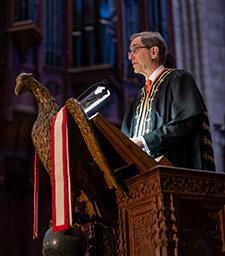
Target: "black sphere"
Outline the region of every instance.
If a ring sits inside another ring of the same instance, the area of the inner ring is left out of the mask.
[[[86,237],[79,227],[75,226],[65,231],[60,231],[54,232],[53,233],[52,228],[49,228],[45,234],[43,241],[43,247],[42,251],[44,256],[84,256],[86,252],[87,246],[87,241]]]

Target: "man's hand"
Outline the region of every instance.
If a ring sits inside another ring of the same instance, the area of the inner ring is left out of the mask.
[[[137,138],[130,138],[130,140],[131,140],[136,144],[143,149],[144,147],[144,145],[142,139],[139,137],[135,137]]]

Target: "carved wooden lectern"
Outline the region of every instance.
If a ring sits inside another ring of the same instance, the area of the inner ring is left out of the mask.
[[[80,144],[85,145],[86,153],[93,162],[89,164],[95,173],[102,174],[108,185],[108,189],[102,192],[100,200],[106,207],[107,216],[102,216],[102,221],[85,225],[89,231],[92,244],[88,255],[109,256],[115,255],[122,256],[193,256],[197,255],[212,256],[222,255],[225,250],[224,235],[224,215],[223,207],[225,203],[225,174],[200,171],[173,167],[167,159],[163,158],[157,162],[149,156],[125,136],[115,127],[98,114],[89,121],[77,101],[71,98],[67,102],[67,108],[74,120],[79,133],[82,138],[77,146],[78,153]],[[84,161],[84,157],[79,161]]]
[[[169,161],[163,157],[157,162],[149,156],[111,124],[99,115],[94,116],[90,121],[86,116],[80,103],[74,99],[69,99],[66,103],[68,114],[69,153],[74,222],[82,227],[88,237],[87,254],[91,256],[197,256],[217,256],[225,254],[224,229],[225,179],[225,174],[191,170],[173,167]],[[30,74],[20,74],[17,78],[15,91],[18,96],[27,90],[33,94],[38,104],[38,116],[32,128],[32,139],[43,165],[51,177],[51,122],[54,115],[59,111],[59,107],[47,89]]]
[[[138,255],[142,256],[153,255],[179,255],[183,256],[198,255],[221,255],[221,251],[224,246],[223,231],[223,219],[222,217],[224,201],[224,175],[199,171],[181,169],[162,166],[157,166],[149,171],[132,178],[127,181],[128,190],[130,191],[130,197],[128,197],[118,194],[118,200],[120,216],[120,220],[121,242],[120,247],[121,251],[120,255]]]

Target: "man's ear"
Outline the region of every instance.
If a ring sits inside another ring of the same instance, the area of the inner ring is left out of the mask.
[[[156,46],[152,46],[154,47],[151,47],[150,51],[152,59],[156,59],[158,56],[159,52],[159,48]]]

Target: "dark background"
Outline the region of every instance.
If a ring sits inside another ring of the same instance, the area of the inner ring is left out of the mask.
[[[110,100],[100,111],[103,116],[120,128],[121,119],[128,104],[142,84],[142,77],[133,75],[132,68],[127,59],[127,52],[129,48],[129,37],[132,33],[144,30],[150,30],[159,31],[165,38],[169,51],[167,66],[175,66],[186,69],[192,73],[198,84],[208,107],[214,143],[217,167],[218,171],[224,171],[224,148],[225,142],[224,129],[225,125],[224,102],[225,91],[224,82],[224,64],[225,42],[224,20],[225,5],[223,0],[216,0],[211,7],[209,1],[135,0],[96,0],[53,0],[6,0],[0,2],[0,82],[1,89],[0,114],[0,256],[36,256],[41,255],[42,240],[51,219],[51,201],[49,177],[42,166],[40,173],[39,232],[39,239],[32,240],[33,204],[33,169],[34,149],[30,136],[32,125],[36,118],[36,103],[29,93],[16,98],[14,91],[16,76],[23,72],[32,73],[40,81],[48,87],[61,107],[69,97],[77,97],[94,83],[107,78],[112,95]]]

